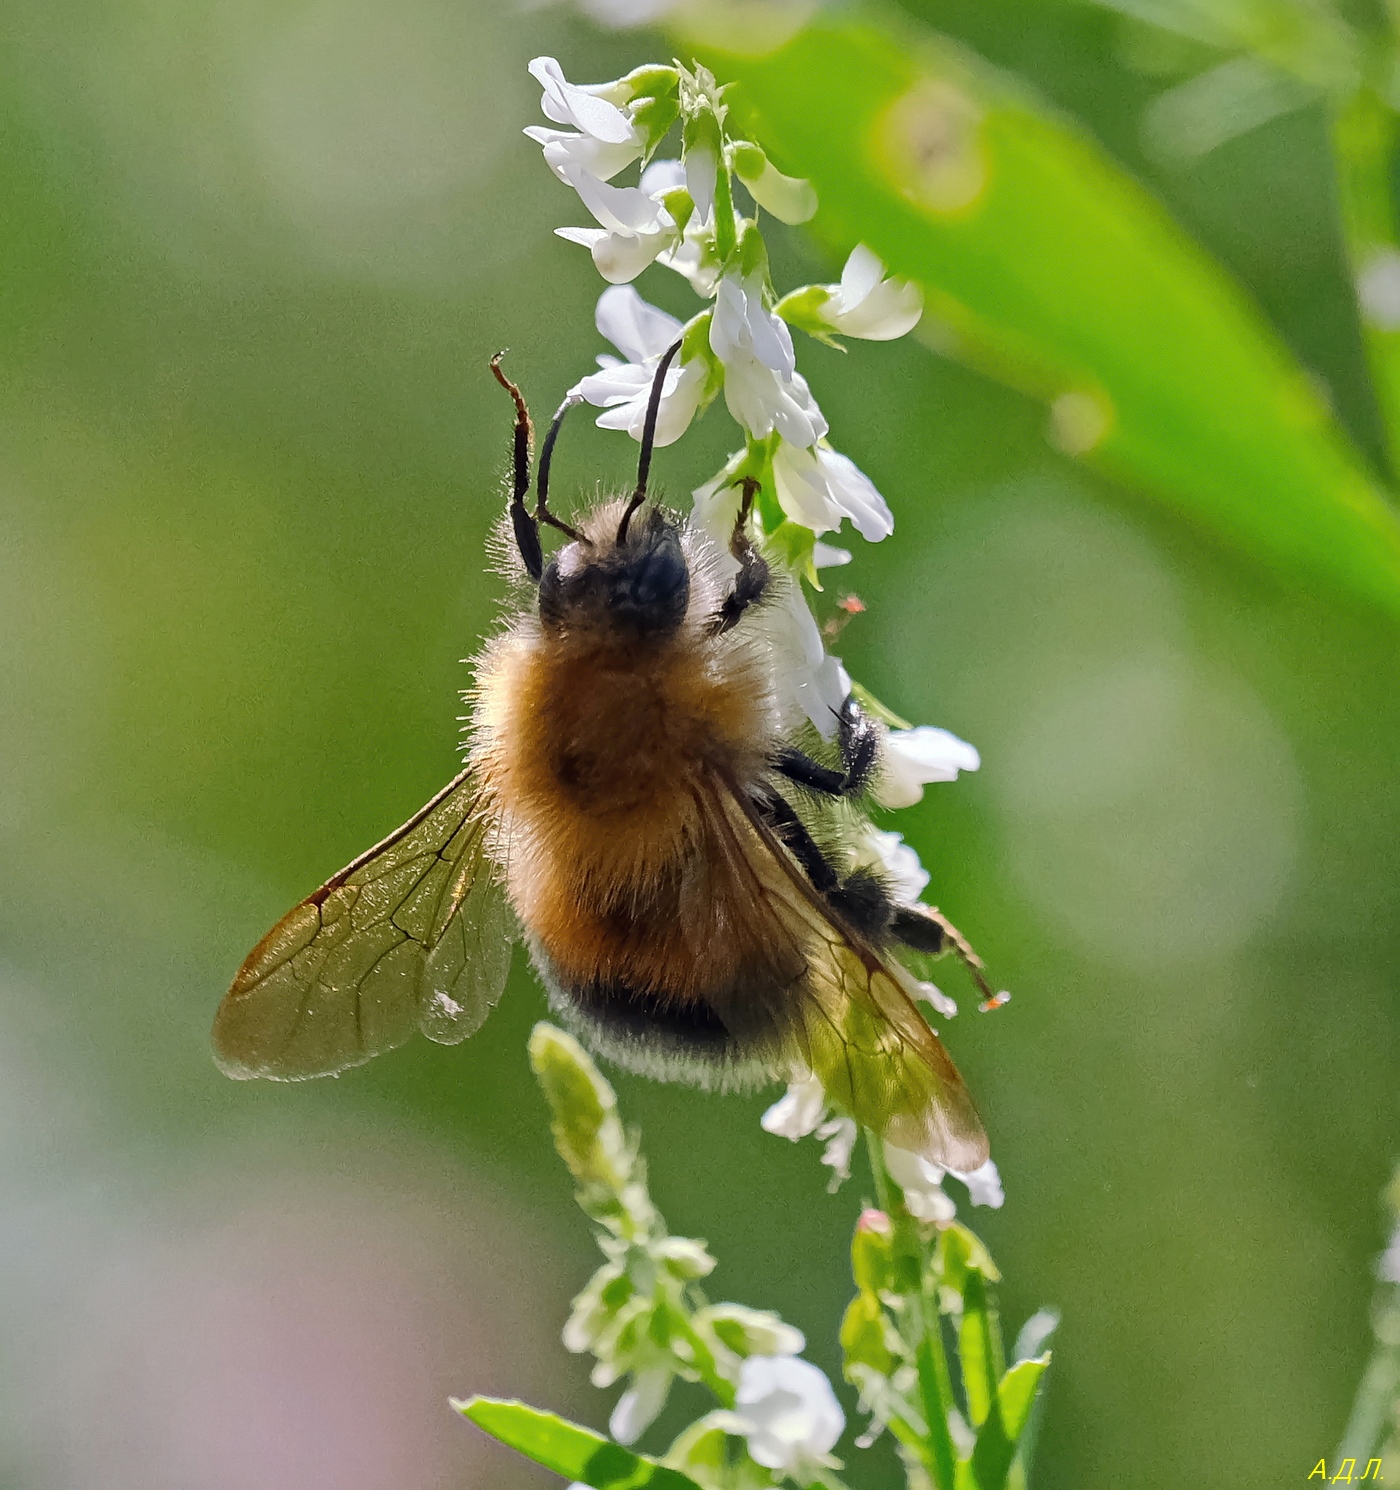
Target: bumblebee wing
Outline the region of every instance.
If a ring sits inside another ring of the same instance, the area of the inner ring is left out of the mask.
[[[828,1095],[865,1127],[947,1169],[968,1174],[989,1158],[988,1140],[967,1088],[939,1038],[920,1014],[907,989],[912,975],[835,914],[764,820],[755,802],[734,782],[726,782],[723,788],[729,810],[731,857],[743,857],[749,887],[787,937],[803,949],[808,966],[793,1032],[801,1062],[819,1077]]]
[[[485,846],[491,823],[475,776],[468,767],[398,830],[347,866],[279,921],[245,960],[218,1011],[212,1035],[217,1063],[230,1077],[296,1080],[338,1072],[403,1043],[418,1029],[440,1043],[455,1043],[475,1032],[503,991],[515,925]]]

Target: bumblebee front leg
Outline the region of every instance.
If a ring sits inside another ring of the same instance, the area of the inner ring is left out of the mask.
[[[543,563],[537,520],[527,511],[524,500],[530,486],[530,463],[533,428],[525,401],[518,387],[502,373],[499,364],[505,352],[499,352],[492,357],[490,364],[493,375],[514,401],[517,415],[514,430],[513,459],[513,488],[510,511],[516,544],[526,571],[532,581],[538,583],[542,575]]]
[[[771,581],[771,572],[767,563],[752,545],[747,532],[747,524],[759,483],[751,476],[742,481],[742,501],[729,544],[731,554],[739,561],[740,568],[731,588],[708,625],[709,634],[718,636],[733,628],[750,607],[760,601],[767,592]]]
[[[815,761],[803,752],[791,747],[783,747],[773,759],[774,768],[797,784],[825,796],[840,797],[859,795],[868,787],[878,764],[879,735],[876,727],[858,706],[853,696],[848,696],[838,714],[837,741],[843,767],[839,771]]]

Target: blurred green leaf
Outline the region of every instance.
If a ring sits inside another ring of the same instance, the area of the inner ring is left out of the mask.
[[[1053,438],[1066,452],[1087,457],[1260,563],[1307,579],[1325,593],[1362,600],[1400,619],[1400,524],[1326,408],[1324,397],[1234,283],[1092,139],[943,37],[861,18],[822,17],[765,56],[738,56],[700,43],[701,52],[722,78],[741,84],[730,96],[752,132],[787,167],[813,180],[822,205],[813,227],[838,250],[864,240],[895,270],[921,281],[928,297],[924,336],[952,355],[1049,403]]]
[[[969,1414],[974,1426],[979,1427],[987,1420],[997,1396],[997,1357],[1000,1353],[992,1334],[1000,1328],[988,1298],[985,1280],[975,1268],[969,1268],[963,1287],[963,1308],[959,1331],[959,1353]]]
[[[1010,1473],[1020,1438],[1026,1427],[1043,1374],[1049,1362],[1049,1355],[1035,1360],[1019,1362],[1003,1377],[986,1421],[981,1428],[970,1460],[959,1464],[960,1473],[968,1465],[971,1475],[960,1475],[978,1490],[1002,1490]]]
[[[644,1485],[656,1490],[700,1490],[688,1476],[634,1453],[592,1431],[515,1401],[476,1396],[462,1402],[454,1401],[453,1407],[490,1435],[555,1473],[601,1490],[636,1490]]]

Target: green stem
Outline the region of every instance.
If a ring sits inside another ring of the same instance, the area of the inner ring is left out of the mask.
[[[724,1409],[733,1410],[736,1400],[735,1386],[725,1379],[720,1372],[713,1354],[695,1329],[682,1309],[673,1306],[670,1311],[672,1328],[691,1348],[694,1367],[701,1380],[710,1390]]]
[[[914,1446],[907,1443],[902,1433],[896,1433],[902,1443],[915,1448],[937,1490],[954,1490],[957,1455],[948,1426],[948,1413],[955,1403],[938,1307],[936,1283],[931,1276],[927,1245],[919,1237],[916,1242],[919,1266],[917,1285],[903,1292],[908,1323],[912,1328],[920,1401],[928,1436]],[[867,1128],[865,1138],[878,1204],[898,1226],[913,1236],[915,1224],[904,1209],[902,1195],[886,1170],[881,1140]]]
[[[717,165],[714,209],[716,250],[721,263],[727,263],[737,247],[737,238],[735,229],[731,174],[724,150],[722,130],[719,159]]]
[[[1364,86],[1335,111],[1330,126],[1342,231],[1353,280],[1358,288],[1359,310],[1376,401],[1384,424],[1390,476],[1400,473],[1400,251],[1391,174],[1399,128],[1395,114],[1376,92]],[[1389,263],[1391,283],[1387,285],[1377,271]],[[1362,285],[1371,293],[1361,296]]]

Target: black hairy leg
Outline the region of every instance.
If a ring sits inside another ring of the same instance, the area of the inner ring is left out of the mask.
[[[769,792],[755,796],[758,809],[778,838],[796,859],[814,888],[841,918],[872,942],[879,944],[889,940],[893,918],[898,914],[885,884],[876,873],[868,869],[858,869],[842,879],[789,803],[777,793]]]
[[[533,428],[525,401],[517,385],[505,376],[499,365],[504,352],[499,352],[491,358],[490,366],[494,377],[513,399],[516,409],[513,448],[513,487],[510,511],[516,545],[527,573],[532,581],[538,583],[542,575],[543,560],[537,520],[526,509],[524,502],[530,483],[530,462]]]
[[[794,747],[784,747],[772,758],[775,769],[797,784],[822,795],[840,797],[859,795],[868,787],[878,762],[879,750],[879,734],[876,726],[859,707],[853,696],[848,696],[838,714],[837,741],[842,764],[840,771],[824,765]]]
[[[921,903],[895,904],[883,879],[871,869],[858,869],[842,879],[791,806],[782,796],[772,790],[755,794],[753,799],[760,814],[796,859],[817,892],[848,925],[878,947],[893,942],[926,955],[938,956],[951,949],[965,965],[984,997],[983,1011],[1003,1005],[1010,995],[994,993],[986,979],[984,963],[960,931],[936,908]]]
[[[742,501],[729,544],[731,554],[738,560],[740,567],[729,591],[707,625],[710,635],[720,635],[734,627],[749,608],[763,599],[771,584],[771,571],[766,561],[753,546],[748,536],[747,525],[759,483],[752,478],[745,478],[742,483]]]

